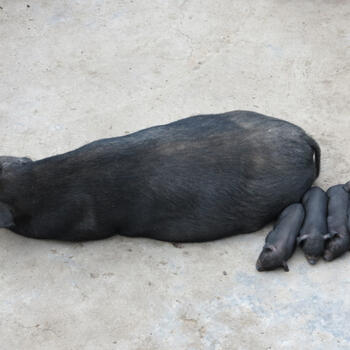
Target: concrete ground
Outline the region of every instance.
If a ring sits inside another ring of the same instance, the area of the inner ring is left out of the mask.
[[[74,0],[57,1],[41,0],[0,0],[0,154],[30,156],[36,159],[70,150],[94,139],[120,135],[195,114],[242,109],[254,110],[294,122],[302,127],[319,141],[323,151],[321,176],[316,183],[324,188],[350,179],[350,118],[349,87],[350,3],[346,1],[227,0],[215,1],[187,0],[178,1]],[[116,237],[102,241],[78,244],[31,240],[2,229],[0,240],[0,349],[108,349],[135,350],[330,349],[350,349],[350,253],[331,263],[320,262],[314,267],[309,266],[299,251],[289,260],[290,272],[257,273],[255,263],[269,227],[259,232],[209,243],[183,245],[177,248],[170,244],[153,240]]]

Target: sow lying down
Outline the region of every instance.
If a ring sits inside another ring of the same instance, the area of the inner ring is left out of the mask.
[[[247,111],[236,111],[217,115],[202,115],[191,117],[168,124],[150,128],[125,136],[95,141],[71,152],[36,161],[26,158],[0,157],[0,225],[26,237],[68,240],[83,240],[100,239],[116,234],[147,237],[174,242],[194,242],[212,240],[236,234],[256,231],[275,218],[288,205],[300,201],[303,195],[310,187],[319,173],[320,150],[316,142],[300,128],[288,122]]]
[[[350,184],[333,186],[326,193],[318,187],[310,188],[320,172],[320,149],[317,143],[300,128],[288,122],[247,111],[236,111],[222,114],[194,116],[165,125],[153,127],[125,136],[95,141],[74,151],[37,161],[15,157],[0,156],[0,226],[28,237],[78,241],[104,238],[116,234],[148,237],[173,242],[197,242],[217,239],[236,234],[257,231],[280,214],[272,232],[267,236],[265,245],[257,263],[257,270],[262,271],[283,267],[288,270],[287,261],[292,255],[298,242],[310,264],[315,264],[320,256],[332,260],[350,249]]]

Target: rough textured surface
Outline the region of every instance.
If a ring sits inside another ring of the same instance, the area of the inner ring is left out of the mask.
[[[323,188],[350,180],[349,68],[350,6],[349,1],[257,1],[249,0],[209,2],[195,0],[173,1],[70,0],[54,2],[46,0],[28,1],[0,0],[0,154],[29,155],[36,159],[72,149],[94,139],[119,135],[194,114],[243,109],[255,110],[297,123],[318,140],[323,150],[322,174],[317,183]],[[7,349],[103,349],[150,350],[296,349],[300,344],[309,349],[348,349],[350,345],[348,328],[350,308],[349,254],[331,263],[320,262],[314,267],[309,266],[299,250],[289,262],[290,272],[257,273],[255,263],[269,227],[260,232],[204,244],[173,245],[152,240],[117,237],[103,241],[80,244],[35,241],[1,230],[0,259],[0,338]]]

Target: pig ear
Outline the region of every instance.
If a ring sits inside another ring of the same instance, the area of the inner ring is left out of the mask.
[[[9,228],[14,226],[13,217],[9,207],[5,204],[0,202],[0,228]]]
[[[289,268],[286,262],[287,261],[283,261],[282,265],[285,272],[289,272]]]
[[[305,235],[299,236],[297,238],[297,244],[299,245],[310,236],[307,234],[303,234]]]
[[[324,235],[324,240],[327,240],[332,238],[336,235],[338,234],[336,233],[328,233]]]
[[[327,239],[334,239],[332,238],[338,237],[339,239],[340,235],[338,232],[333,233],[335,232],[331,233],[329,233],[324,236],[326,240]]]
[[[268,243],[264,245],[263,250],[266,252],[271,252],[276,250],[276,247],[273,245]]]

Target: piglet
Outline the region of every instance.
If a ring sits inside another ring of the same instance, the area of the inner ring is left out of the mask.
[[[307,260],[310,264],[314,265],[323,254],[325,246],[325,240],[329,237],[327,223],[327,214],[328,196],[320,187],[313,187],[308,191],[307,191],[302,200],[305,211],[305,220],[302,227],[297,241],[304,253]]]
[[[348,227],[348,218],[349,196],[348,192],[346,190],[346,185],[337,185],[328,189],[327,193],[329,198],[328,207],[328,215],[327,220],[330,239],[328,242],[323,256],[326,261],[330,261],[340,256],[350,248],[350,235]]]
[[[266,271],[275,269],[282,266],[286,272],[289,271],[287,261],[293,254],[296,244],[296,240],[304,220],[305,214],[303,206],[299,204],[293,204],[284,209],[280,215],[272,231],[267,235],[263,249],[257,261],[256,265],[257,271]]]

